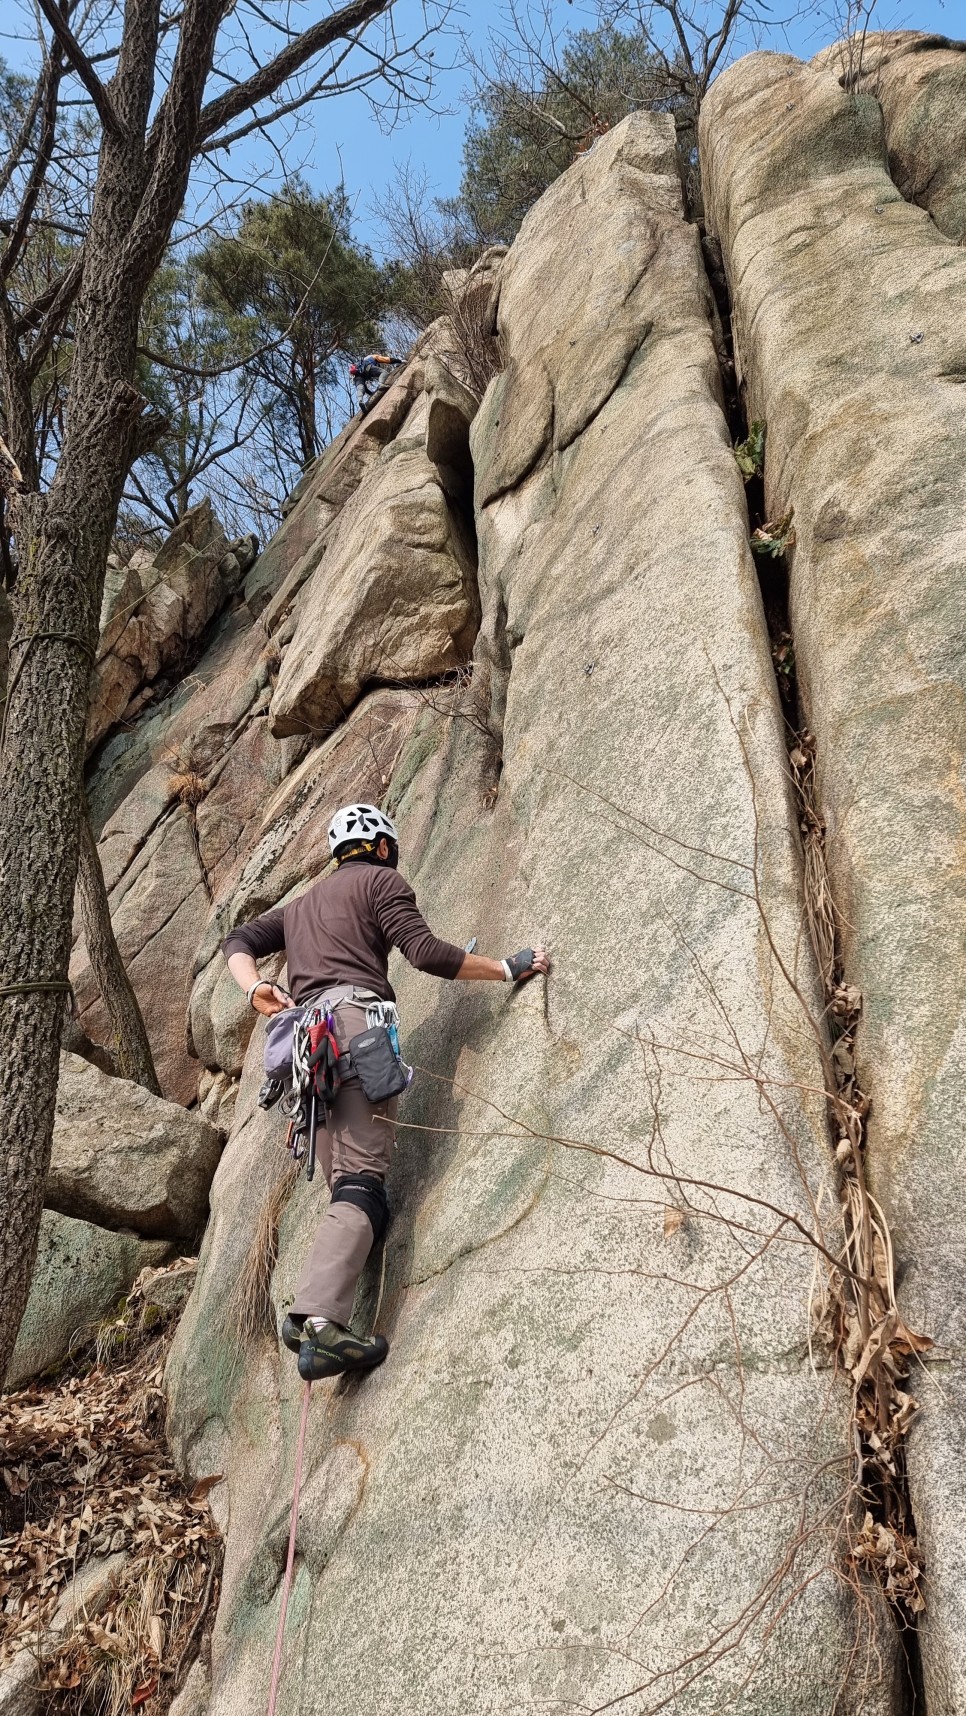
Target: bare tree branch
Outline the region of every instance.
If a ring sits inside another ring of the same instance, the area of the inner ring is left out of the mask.
[[[55,40],[89,95],[103,127],[117,137],[122,137],[126,134],[106,89],[98,77],[90,60],[77,40],[63,12],[58,9],[53,0],[35,0],[39,8],[52,30]]]
[[[5,163],[0,171],[0,196],[5,192],[22,160],[41,109],[46,85],[46,70],[36,81],[32,95],[18,133],[12,143]]]
[[[335,42],[356,32],[387,9],[385,0],[351,0],[348,4],[304,32],[271,61],[237,86],[207,105],[201,112],[198,128],[198,142],[204,142],[237,117],[269,97],[316,55]]]
[[[48,62],[42,104],[40,133],[33,165],[22,196],[19,210],[0,259],[0,283],[7,281],[19,257],[27,238],[42,186],[51,161],[56,133],[61,62],[59,53],[55,51]]]

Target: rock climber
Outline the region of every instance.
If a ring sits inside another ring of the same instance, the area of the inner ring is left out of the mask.
[[[391,368],[399,366],[402,360],[394,356],[377,353],[371,353],[349,365],[349,374],[357,394],[357,407],[361,405],[373,397],[375,393],[385,380]]]
[[[486,958],[434,937],[418,909],[414,892],[398,871],[399,842],[394,822],[375,806],[357,803],[338,809],[328,829],[328,844],[337,867],[297,899],[231,931],[222,946],[230,972],[255,1011],[270,1018],[288,1008],[309,1002],[332,1012],[340,1057],[351,1037],[367,1028],[367,1007],[396,1000],[387,975],[389,949],[396,946],[411,965],[438,978],[521,984],[550,970],[549,954],[541,945],[502,959]],[[299,1373],[307,1380],[375,1366],[384,1360],[389,1346],[383,1335],[357,1336],[349,1327],[357,1282],[372,1246],[384,1233],[389,1214],[384,1183],[395,1138],[397,1099],[371,1104],[351,1071],[339,1087],[317,1140],[331,1200],[318,1228],[281,1333],[283,1343],[298,1354]],[[258,975],[256,960],[285,951],[290,991]]]

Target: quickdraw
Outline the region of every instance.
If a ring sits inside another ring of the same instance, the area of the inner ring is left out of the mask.
[[[293,1039],[293,1091],[290,1098],[283,1099],[282,1111],[290,1117],[287,1146],[297,1162],[305,1161],[306,1180],[311,1182],[314,1177],[316,1162],[316,1143],[320,1102],[325,1113],[330,1110],[341,1084],[339,1065],[340,1058],[333,1013],[319,1008],[310,1008],[296,1027]]]

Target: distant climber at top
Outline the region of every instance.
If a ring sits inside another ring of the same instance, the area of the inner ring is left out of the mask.
[[[349,374],[357,394],[357,408],[373,397],[386,380],[391,369],[400,365],[402,360],[394,356],[371,352],[349,366]]]
[[[389,1218],[384,1182],[395,1140],[396,1098],[374,1101],[365,1092],[381,1088],[363,1057],[380,1048],[384,1059],[398,1052],[396,1000],[388,978],[388,954],[395,946],[415,968],[441,978],[520,984],[551,969],[545,948],[525,949],[503,960],[482,957],[435,937],[419,912],[413,890],[398,872],[398,833],[391,819],[371,804],[352,804],[337,811],[327,833],[336,868],[299,898],[232,931],[222,946],[230,971],[254,1010],[270,1018],[292,1007],[310,1005],[333,1022],[332,1054],[339,1081],[319,1134],[322,1163],[332,1197],[303,1268],[292,1308],[282,1324],[281,1338],[298,1356],[299,1373],[307,1380],[375,1366],[385,1358],[389,1345],[381,1335],[357,1336],[348,1326],[359,1276],[373,1244],[382,1236]],[[291,992],[259,977],[255,960],[285,951]]]

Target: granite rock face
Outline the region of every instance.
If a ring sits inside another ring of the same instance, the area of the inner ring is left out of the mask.
[[[126,565],[113,565],[109,571],[101,617],[101,640],[92,683],[87,742],[92,749],[130,708],[136,694],[178,663],[236,589],[256,554],[253,537],[229,544],[206,499],[191,509],[158,552],[138,549]]]
[[[404,1107],[383,1284],[375,1259],[356,1310],[361,1327],[376,1314],[393,1341],[389,1364],[363,1383],[318,1385],[310,1430],[284,1699],[369,1716],[391,1704],[413,1716],[651,1705],[672,1693],[697,1651],[710,1653],[681,1710],[714,1709],[739,1696],[746,1711],[891,1713],[897,1672],[894,1634],[874,1603],[862,1686],[849,1667],[863,1622],[835,1572],[836,1454],[848,1437],[846,1393],[807,1359],[807,1307],[813,1260],[764,1210],[805,1212],[834,1183],[817,1056],[805,1014],[816,985],[800,933],[800,874],[779,710],[739,477],[722,408],[711,300],[696,233],[683,219],[671,121],[642,115],[620,125],[551,189],[529,217],[500,272],[499,327],[508,367],[489,389],[472,427],[482,620],[470,692],[447,713],[424,709],[384,798],[401,825],[406,868],[437,932],[494,952],[545,936],[558,953],[554,977],[510,996],[487,986],[449,987],[393,966],[418,1079]],[[172,1435],[188,1469],[226,1472],[216,1503],[228,1531],[223,1591],[213,1643],[210,1716],[235,1716],[267,1691],[288,1505],[299,1378],[275,1339],[229,1340],[237,1283],[260,1226],[260,1203],[282,1171],[278,1123],[256,1107],[262,1027],[245,1058],[232,1138],[213,1185],[213,1218],[168,1373]],[[284,1213],[272,1292],[281,1315],[321,1208],[315,1189],[299,1183]],[[805,1530],[790,1584],[781,1570],[805,1498]],[[378,1652],[341,1651],[363,1615]],[[795,1621],[768,1629],[787,1598]]]
[[[872,97],[881,107],[889,173],[904,199],[927,210],[942,233],[959,244],[966,234],[966,131],[961,120],[966,92],[966,45],[936,35],[928,36],[912,31],[869,32],[861,43],[836,45],[816,56],[815,66],[827,65],[859,91]]]
[[[39,1716],[41,1705],[40,1670],[34,1654],[26,1650],[18,1653],[0,1672],[0,1716]]]
[[[401,740],[422,707],[419,693],[367,693],[367,680],[421,679],[455,666],[471,650],[478,614],[472,533],[448,468],[441,471],[425,454],[427,403],[419,350],[366,418],[354,420],[305,477],[280,531],[255,562],[240,591],[245,600],[216,622],[209,646],[183,681],[149,703],[101,747],[89,791],[118,944],[145,1015],[162,1089],[167,1099],[190,1105],[199,1097],[199,1060],[237,1081],[253,1018],[215,955],[221,938],[242,913],[262,910],[291,888],[308,884],[328,860],[324,830],[338,797],[383,796]],[[306,711],[321,697],[334,740],[309,752],[311,720],[292,719],[290,738],[274,732],[273,697],[290,655],[309,646],[324,616],[313,568],[342,554],[342,510],[369,554],[357,565],[344,555],[340,588],[360,627],[330,625],[324,647],[307,672],[293,670]],[[79,927],[70,971],[84,1029],[95,1042],[105,1039],[109,1028]],[[220,978],[223,992],[214,1016],[206,1012],[195,1044],[186,1015],[197,1016],[193,987],[206,967],[205,1009]],[[379,604],[385,597],[396,613],[376,650]],[[387,519],[409,546],[395,561]],[[175,556],[166,547],[155,561],[182,563],[184,544]]]
[[[345,508],[337,541],[329,547],[303,594],[295,633],[283,660],[269,715],[275,736],[304,733],[325,734],[352,708],[364,686],[416,682],[446,674],[466,660],[475,638],[478,621],[473,545],[460,515],[447,499],[438,471],[420,444],[393,443]]]
[[[328,528],[379,456],[383,447],[394,438],[422,389],[423,374],[417,351],[365,417],[354,417],[314,464],[306,471],[289,498],[282,526],[265,548],[243,585],[246,606],[253,615],[259,615],[282,590],[301,587],[323,550]]]
[[[966,1385],[959,1358],[966,1332],[960,1233],[964,1196],[962,1094],[966,1080],[966,805],[962,788],[966,755],[966,430],[964,422],[966,251],[947,234],[958,225],[949,196],[934,217],[910,196],[929,158],[949,165],[942,128],[930,132],[926,113],[962,67],[963,54],[909,52],[883,55],[882,105],[865,87],[845,90],[827,57],[812,67],[785,56],[755,54],[724,73],[709,96],[701,125],[708,221],[720,239],[733,294],[735,337],[750,415],[767,421],[766,509],[776,519],[794,506],[798,540],[790,564],[791,621],[805,716],[816,738],[819,791],[848,979],[863,992],[858,1072],[869,1098],[868,1165],[873,1187],[891,1222],[906,1320],[938,1341],[941,1372],[922,1371],[911,1385],[926,1407],[912,1430],[908,1463],[913,1509],[926,1556],[931,1594],[921,1633],[928,1707],[966,1709],[966,1470],[962,1438]],[[901,119],[899,78],[906,97],[922,104],[918,119]]]

